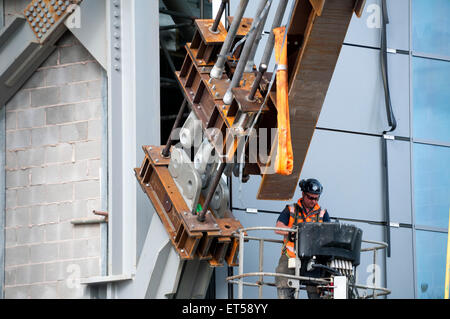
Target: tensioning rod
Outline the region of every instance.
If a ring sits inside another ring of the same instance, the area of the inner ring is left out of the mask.
[[[210,77],[217,79],[221,79],[223,73],[226,60],[236,35],[241,22],[243,16],[248,4],[249,0],[241,0],[236,12],[224,43],[219,54],[218,59],[216,63],[210,73]]]

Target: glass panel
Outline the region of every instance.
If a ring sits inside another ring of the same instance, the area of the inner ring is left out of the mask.
[[[423,299],[441,299],[444,297],[445,279],[446,255],[447,233],[441,233],[416,230],[416,237],[417,269],[417,286],[418,298]]]
[[[416,225],[421,225],[434,227],[447,228],[450,205],[450,148],[430,145],[414,144],[414,189],[415,215]]]
[[[413,106],[414,110],[413,115],[413,137],[422,139],[446,142],[450,142],[450,89],[450,62],[421,58],[413,57]]]
[[[450,29],[450,1],[446,0],[413,0],[412,3],[413,50],[417,52],[428,53],[433,54],[450,56],[450,43],[449,39]]]

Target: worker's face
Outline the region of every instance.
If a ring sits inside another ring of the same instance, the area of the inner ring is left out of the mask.
[[[308,209],[312,209],[318,202],[320,196],[316,194],[312,194],[303,192],[303,202],[304,206]]]

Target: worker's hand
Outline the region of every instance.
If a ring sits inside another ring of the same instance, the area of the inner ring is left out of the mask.
[[[296,237],[296,233],[294,232],[290,232],[288,236],[289,241],[291,242],[295,242]]]
[[[296,238],[296,236],[297,232],[289,232],[288,238],[290,240],[288,241],[295,242]],[[298,228],[296,227],[292,228],[295,230]]]
[[[326,212],[326,209],[322,209],[320,212],[319,217],[322,218],[323,218]]]
[[[279,228],[283,228],[290,229],[290,227],[284,224],[280,221],[277,221],[276,227]],[[287,236],[289,235],[289,232],[285,231],[281,231],[277,230],[276,232],[275,230],[275,233],[280,235]]]

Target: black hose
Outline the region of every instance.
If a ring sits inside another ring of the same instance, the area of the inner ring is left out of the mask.
[[[387,10],[386,0],[382,0],[382,13],[383,19],[381,35],[381,63],[385,97],[385,101],[388,123],[391,129],[382,133],[384,134],[394,131],[397,127],[397,122],[392,107],[389,86],[387,58],[387,24],[389,24],[389,18]],[[390,215],[389,192],[389,178],[388,165],[387,142],[384,136],[382,139],[383,164],[385,180],[385,199],[386,197],[385,206],[385,215],[387,226],[386,230],[387,252],[387,257],[391,257],[391,248],[390,241],[391,243],[390,228]]]
[[[393,111],[389,87],[388,71],[387,58],[387,24],[389,24],[389,20],[386,3],[386,0],[382,0],[382,6],[383,24],[381,34],[381,61],[383,82],[384,86],[385,98],[385,102],[388,121],[390,127],[391,127],[389,131],[385,131],[384,134],[388,132],[394,131],[397,127],[397,122]]]

